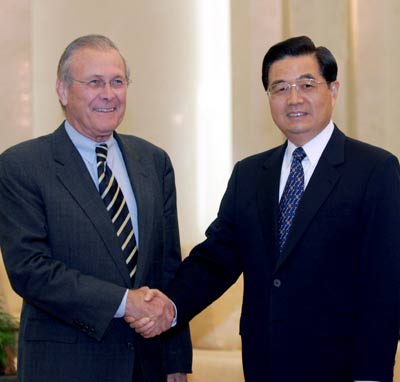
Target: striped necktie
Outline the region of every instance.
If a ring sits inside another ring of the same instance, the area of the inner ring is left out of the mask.
[[[302,160],[307,156],[302,147],[297,147],[292,154],[292,161],[289,176],[282,195],[279,206],[279,248],[282,252],[288,234],[295,215],[296,210],[304,190],[304,173],[302,165]]]
[[[137,245],[129,211],[126,201],[114,175],[106,162],[107,158],[108,148],[107,144],[101,144],[96,147],[97,166],[99,186],[99,192],[102,199],[110,216],[118,237],[125,260],[132,280],[136,272],[137,256],[138,256]]]

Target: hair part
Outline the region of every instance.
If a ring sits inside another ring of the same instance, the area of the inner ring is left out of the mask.
[[[273,63],[286,57],[294,57],[306,55],[314,55],[316,58],[320,69],[320,73],[324,78],[328,85],[337,79],[337,72],[338,70],[336,61],[332,53],[325,47],[316,47],[311,39],[306,36],[301,36],[297,37],[293,37],[278,43],[269,49],[264,58],[262,66],[262,81],[265,89],[267,92],[269,85],[269,72]]]
[[[121,53],[118,48],[109,38],[102,35],[94,34],[79,37],[70,43],[65,49],[61,56],[58,64],[57,75],[58,80],[62,81],[69,85],[72,83],[72,76],[70,70],[71,60],[75,53],[81,49],[86,48],[90,48],[100,50],[114,50],[118,52],[123,62],[125,69],[125,75],[127,80],[129,81],[130,72],[125,59]]]

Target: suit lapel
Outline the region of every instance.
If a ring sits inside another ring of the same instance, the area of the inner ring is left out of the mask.
[[[148,272],[148,268],[151,263],[150,254],[154,252],[151,249],[151,235],[154,218],[154,212],[153,207],[155,203],[151,200],[154,196],[152,192],[153,188],[151,183],[150,170],[149,165],[144,157],[140,156],[138,152],[133,145],[127,144],[123,135],[113,134],[117,140],[124,158],[125,163],[137,204],[138,214],[139,236],[139,250],[137,266],[137,271],[135,277],[135,287],[142,285],[146,275]]]
[[[291,229],[289,233],[283,250],[278,259],[277,268],[279,268],[299,241],[321,206],[328,197],[335,186],[340,177],[340,173],[336,167],[344,162],[344,148],[345,136],[336,127],[317,165],[299,204]]]
[[[126,265],[122,256],[117,256],[121,251],[115,232],[114,228],[101,200],[98,196],[98,192],[88,171],[79,153],[71,142],[62,124],[62,126],[53,133],[53,150],[55,163],[56,175],[60,181],[70,193],[78,205],[80,206],[94,226],[118,269],[127,286],[131,284]]]
[[[271,155],[263,164],[257,180],[257,194],[258,210],[260,215],[260,219],[264,236],[268,238],[266,242],[271,244],[268,247],[268,252],[272,251],[274,254],[277,250],[278,217],[278,207],[280,175],[283,156],[286,148],[286,143],[273,151]]]

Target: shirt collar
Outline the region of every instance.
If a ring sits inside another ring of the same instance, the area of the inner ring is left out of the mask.
[[[64,124],[67,134],[76,148],[77,148],[82,157],[90,163],[96,163],[96,159],[95,150],[96,146],[102,143],[107,143],[109,150],[114,144],[114,139],[113,134],[110,138],[103,142],[98,142],[94,141],[87,137],[83,135],[79,132],[66,120]]]
[[[326,127],[316,136],[311,140],[302,146],[307,156],[307,158],[313,166],[316,166],[332,134],[334,129],[334,125],[331,120]],[[293,152],[297,147],[292,142],[288,141],[287,147],[285,155],[288,159],[288,166],[292,157]]]

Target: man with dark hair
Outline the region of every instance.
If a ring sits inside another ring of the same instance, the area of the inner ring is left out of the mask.
[[[104,36],[88,35],[74,40],[65,50],[59,62],[56,88],[66,119],[54,133],[22,143],[7,150],[0,157],[0,243],[6,268],[13,288],[23,298],[18,353],[18,382],[144,382],[187,381],[186,373],[191,371],[191,345],[188,327],[182,327],[155,339],[147,340],[136,334],[122,318],[126,315],[151,318],[154,332],[159,333],[171,327],[174,311],[168,298],[159,292],[152,292],[152,301],[145,302],[146,286],[162,289],[169,283],[181,261],[177,217],[174,173],[169,157],[163,150],[139,138],[115,133],[124,116],[130,73],[123,57],[113,42]]]
[[[242,340],[243,364],[246,382],[313,382],[392,381],[394,360],[399,329],[400,223],[400,175],[398,159],[388,152],[345,136],[331,120],[339,89],[336,60],[327,48],[316,48],[308,37],[295,37],[277,44],[268,51],[264,59],[262,76],[274,122],[288,140],[283,145],[240,161],[235,166],[216,219],[206,231],[207,239],[193,249],[190,255],[182,264],[166,294],[176,303],[178,325],[187,322],[228,289],[243,272],[244,278],[244,292],[240,326]],[[145,336],[153,335],[145,321],[130,319],[131,325]]]

